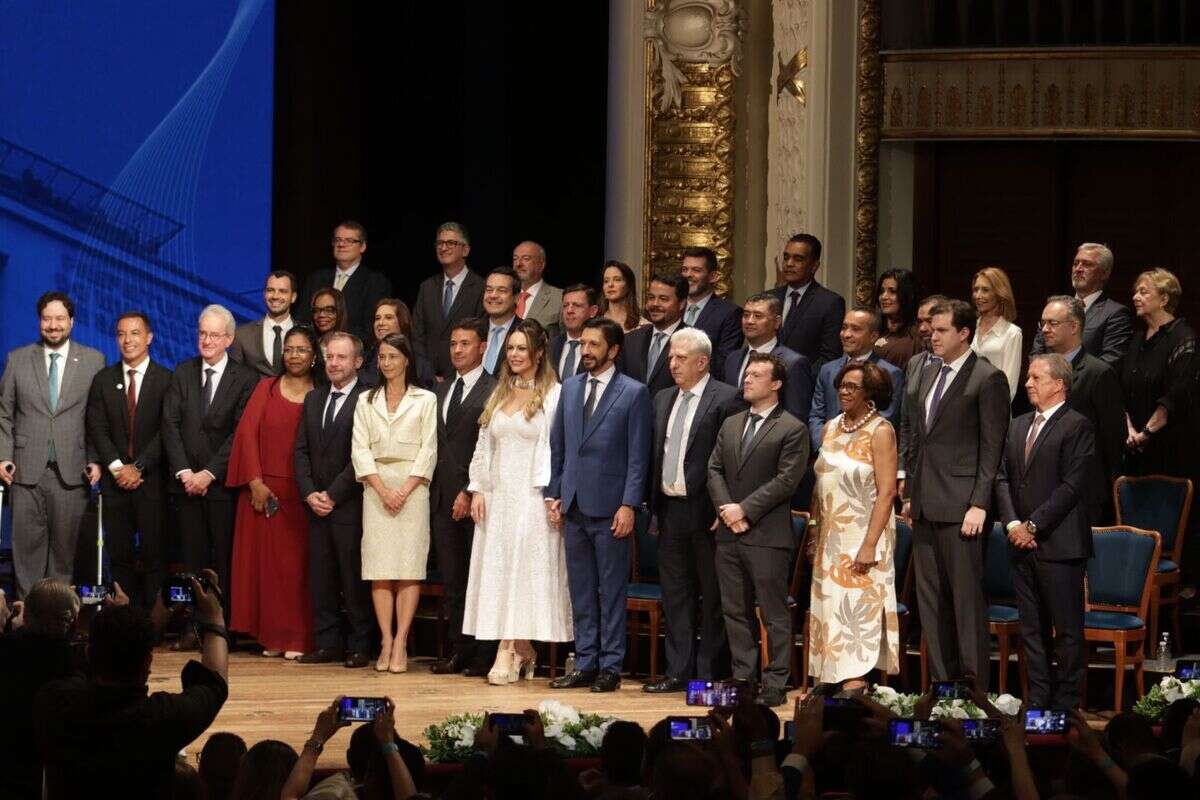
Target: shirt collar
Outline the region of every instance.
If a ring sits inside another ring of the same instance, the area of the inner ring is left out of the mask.
[[[48,362],[50,353],[56,353],[63,356],[63,361],[65,362],[69,354],[71,339],[67,338],[56,348],[51,348],[43,342],[42,344],[45,358],[46,358]]]
[[[653,334],[663,333],[669,335],[673,334],[677,330],[678,330],[682,323],[682,317],[660,331],[657,327],[654,327]]]
[[[975,339],[977,341],[983,337],[1000,336],[1005,334],[1009,327],[1013,327],[1013,323],[1009,322],[1005,317],[1000,316],[992,326],[986,333],[977,328]]]
[[[496,323],[489,318],[489,337],[493,329],[500,328],[507,328],[515,317],[515,312],[507,318],[503,323]]]
[[[361,258],[344,271],[340,266],[335,264],[334,273],[336,276],[339,272],[348,277],[361,265]]]
[[[753,352],[768,354],[771,354],[778,345],[778,337],[774,337],[759,347],[751,346],[747,340],[748,353]]]
[[[274,325],[280,325],[285,332],[294,326],[294,322],[290,315],[281,321],[274,321],[269,314],[264,316],[263,320],[264,330],[273,330]]]
[[[482,362],[467,373],[458,375],[463,381],[464,387],[464,392],[468,390],[478,381],[484,370]]]
[[[1082,346],[1078,346],[1072,350],[1068,353],[1063,356],[1069,364],[1073,363],[1075,359],[1082,349]]]
[[[799,292],[801,298],[803,297],[807,290],[812,284],[814,280],[810,279],[808,282],[798,287],[793,287],[789,285],[785,287],[785,297],[790,295],[793,292]]]
[[[527,288],[522,290],[523,293],[527,293],[530,298],[535,297],[544,283],[545,280],[539,279],[536,283]]]
[[[201,372],[207,369],[213,369],[218,376],[222,375],[227,365],[229,360],[227,351],[222,354],[221,359],[215,364],[210,366],[201,358]]]
[[[444,271],[443,274],[443,286],[446,281],[452,282],[456,290],[461,286],[469,270],[464,264],[464,266],[455,277],[447,277]]]
[[[1078,298],[1084,303],[1085,311],[1090,308],[1093,303],[1099,298],[1103,291],[1102,289]]]
[[[588,374],[588,380],[595,379],[603,386],[607,386],[614,376],[615,372],[615,363],[610,365],[605,371],[598,375]]]
[[[358,381],[357,372],[354,377],[344,386],[340,388],[336,388],[331,385],[331,392],[340,392],[344,397],[348,397],[353,391]]]
[[[947,363],[943,361],[943,366],[949,366],[952,374],[956,375],[961,370],[965,363],[965,362],[973,352],[969,347],[965,352],[952,362]]]
[[[770,417],[779,406],[779,402],[777,402],[761,412],[755,412],[752,407],[748,413],[759,415],[764,421]]]
[[[1065,405],[1066,401],[1064,400],[1042,411],[1035,411],[1035,416],[1040,413],[1042,416],[1044,421],[1049,420],[1061,407]]]
[[[696,399],[702,396],[711,378],[711,373],[705,373],[689,391]],[[680,395],[682,395],[683,389],[680,390]]]
[[[142,359],[140,363],[136,365],[130,365],[121,360],[121,369],[122,375],[127,375],[130,369],[137,373],[139,377],[145,376],[150,360],[148,352]]]
[[[697,307],[697,314],[702,312],[708,301],[713,297],[714,293],[713,291],[709,291],[704,297],[697,301],[693,302],[689,300],[688,305]]]

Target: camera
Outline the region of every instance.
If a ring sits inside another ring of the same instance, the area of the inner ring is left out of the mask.
[[[946,699],[970,699],[972,696],[971,687],[964,681],[937,681],[932,683],[932,690],[935,698],[939,700]]]
[[[524,726],[529,723],[529,719],[522,713],[493,713],[488,715],[488,720],[497,733],[513,737],[520,737],[524,735]]]
[[[183,604],[194,605],[195,601],[192,580],[197,580],[206,593],[213,590],[213,586],[205,577],[188,573],[173,574],[163,585],[162,592],[164,604],[169,606]]]
[[[1043,709],[1026,709],[1025,727],[1026,733],[1039,734],[1064,734],[1067,730],[1067,711]]]
[[[968,742],[978,744],[988,744],[996,742],[999,736],[1000,726],[999,720],[993,719],[967,719],[962,721],[962,728],[964,736]]]
[[[1180,659],[1177,660],[1174,674],[1176,678],[1182,681],[1187,680],[1200,680],[1200,659]]]
[[[386,710],[386,699],[382,697],[343,697],[339,705],[339,720],[347,722],[367,722],[374,721],[380,713]]]
[[[738,704],[740,688],[739,684],[733,682],[694,680],[690,680],[688,684],[686,700],[687,705],[726,708],[733,708]]]

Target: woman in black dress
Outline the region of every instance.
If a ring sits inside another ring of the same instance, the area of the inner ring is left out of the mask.
[[[1133,303],[1139,323],[1121,365],[1127,425],[1125,475],[1161,474],[1188,477],[1194,472],[1192,449],[1184,445],[1193,437],[1195,417],[1190,407],[1194,401],[1198,366],[1196,334],[1184,319],[1175,317],[1182,292],[1180,283],[1174,274],[1164,269],[1153,269],[1140,274],[1134,284]]]

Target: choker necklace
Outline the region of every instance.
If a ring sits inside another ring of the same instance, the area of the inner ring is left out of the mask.
[[[857,431],[870,421],[876,413],[876,409],[872,408],[860,419],[851,425],[847,425],[846,420],[846,416],[843,412],[839,420],[839,427],[843,433],[851,433]]]
[[[535,388],[536,384],[536,379],[522,380],[517,376],[513,376],[510,382],[510,386],[513,388],[526,390]]]

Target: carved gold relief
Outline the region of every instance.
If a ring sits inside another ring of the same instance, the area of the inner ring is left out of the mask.
[[[1050,126],[1054,127],[1058,127],[1063,124],[1062,111],[1062,100],[1058,86],[1051,83],[1047,90],[1045,104],[1045,123]]]
[[[879,167],[879,143],[883,118],[884,79],[879,47],[880,39],[880,0],[860,0],[856,46],[856,82],[855,149],[854,155],[855,189],[854,293],[857,303],[869,305],[874,288],[877,254]],[[923,88],[924,105],[929,106],[928,90]],[[922,113],[922,100],[918,98],[918,118]]]
[[[962,104],[957,87],[951,87],[947,93],[945,117],[945,124],[952,127],[958,127],[962,122]]]
[[[1010,102],[1008,116],[1008,124],[1014,127],[1023,127],[1026,123],[1026,103],[1025,90],[1023,86],[1019,84],[1013,87],[1010,98]]]

